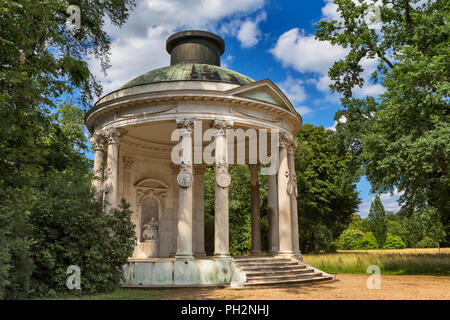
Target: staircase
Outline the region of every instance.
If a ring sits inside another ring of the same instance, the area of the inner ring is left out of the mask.
[[[265,257],[252,257],[245,256],[241,257],[234,257],[234,262],[236,266],[241,272],[245,274],[245,281],[243,284],[244,287],[254,286],[308,283],[335,280],[334,276],[323,272],[294,258],[290,259],[284,259],[267,256]]]

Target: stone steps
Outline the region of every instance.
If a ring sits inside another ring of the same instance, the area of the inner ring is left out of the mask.
[[[236,265],[246,276],[246,281],[243,285],[247,287],[250,286],[258,286],[307,283],[333,280],[334,276],[322,273],[321,271],[306,265],[294,259],[282,259],[271,257],[242,257],[233,259]]]
[[[296,265],[279,266],[273,265],[269,265],[271,266],[238,266],[241,270],[246,271],[275,271],[290,270],[292,271],[305,268],[307,267]]]
[[[331,276],[322,276],[320,277],[312,278],[308,278],[289,280],[275,280],[268,282],[262,282],[244,283],[244,287],[255,286],[262,286],[277,285],[294,284],[298,284],[313,283],[317,282],[330,281],[335,279]]]
[[[318,272],[309,272],[311,273],[298,274],[282,275],[276,274],[278,275],[273,275],[267,276],[269,275],[255,276],[247,277],[247,282],[250,283],[261,281],[268,282],[268,281],[277,280],[287,280],[300,279],[313,278],[322,276],[322,273]]]
[[[303,269],[295,270],[286,270],[266,271],[260,271],[246,272],[247,279],[254,276],[267,275],[267,276],[274,275],[293,274],[302,274],[314,272],[314,269],[310,268],[301,268]]]

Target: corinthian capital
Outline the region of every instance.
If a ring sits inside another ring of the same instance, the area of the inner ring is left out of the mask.
[[[192,118],[185,118],[183,119],[176,119],[177,128],[184,129],[190,129],[192,128],[194,123],[194,119]]]
[[[90,141],[95,151],[99,151],[97,150],[103,151],[104,149],[105,138],[104,137],[101,133],[95,133],[90,139]]]
[[[108,144],[119,144],[120,138],[121,137],[123,133],[119,130],[116,128],[109,128],[105,133],[106,140]]]
[[[212,125],[213,128],[220,130],[228,129],[233,127],[234,122],[229,120],[222,119],[220,120],[214,120],[213,124]]]
[[[279,137],[279,141],[280,147],[284,148],[288,148],[290,144],[291,139],[292,140],[287,133],[281,133]]]
[[[220,120],[214,120],[212,127],[217,130],[217,135],[225,135],[225,130],[228,129],[232,128],[234,124],[233,121],[231,121],[222,119]]]

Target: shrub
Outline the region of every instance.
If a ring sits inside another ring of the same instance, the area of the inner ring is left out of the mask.
[[[338,241],[338,249],[351,250],[355,250],[360,248],[361,246],[361,241],[362,241],[364,237],[364,233],[362,231],[355,229],[346,229],[348,230],[344,230],[340,237]]]
[[[104,214],[102,202],[95,200],[88,177],[80,177],[77,173],[58,172],[49,176],[40,200],[32,211],[30,218],[32,226],[32,232],[33,243],[31,247],[36,268],[32,276],[32,295],[37,296],[49,296],[57,294],[90,294],[110,291],[117,287],[122,277],[122,268],[133,251],[134,245],[134,226],[130,220],[131,212],[127,203],[123,200],[119,209],[111,210],[108,214]],[[81,276],[81,290],[67,290],[66,283],[68,277],[67,268],[71,265],[80,266]]]
[[[367,232],[364,234],[364,238],[361,240],[360,245],[358,249],[364,250],[377,249],[378,249],[378,246],[377,241],[375,237],[372,232]]]
[[[383,249],[402,249],[406,247],[406,245],[403,241],[399,236],[394,236],[388,232],[385,244],[383,247]]]
[[[416,247],[419,248],[434,248],[438,247],[438,243],[434,240],[427,236],[420,241],[416,244]]]

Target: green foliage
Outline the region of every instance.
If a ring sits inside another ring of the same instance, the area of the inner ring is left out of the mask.
[[[365,235],[362,231],[355,229],[347,229],[342,232],[342,233],[339,238],[338,243],[338,249],[345,250],[355,250],[360,249],[362,240],[363,240]]]
[[[418,248],[434,248],[438,247],[438,242],[437,242],[431,238],[427,236],[425,236],[422,240],[417,243],[416,246]]]
[[[336,121],[344,115],[347,121],[336,126],[339,143],[352,152],[354,171],[366,175],[372,186],[372,191],[378,193],[396,190],[404,192],[401,197],[402,209],[408,215],[427,206],[435,207],[448,236],[450,229],[450,178],[449,174],[450,152],[449,73],[450,68],[449,13],[450,4],[447,0],[426,1],[420,4],[417,0],[395,1],[382,0],[380,8],[381,30],[374,30],[364,19],[369,3],[349,0],[334,0],[342,19],[330,21],[320,21],[317,27],[316,38],[348,48],[349,52],[345,58],[336,62],[328,72],[332,82],[331,89],[343,94],[342,104],[344,109],[335,114]],[[386,91],[376,98],[368,97],[360,99],[353,97],[353,88],[363,85],[364,62],[368,59],[376,59],[378,66],[371,78],[372,84],[382,85]]]
[[[407,232],[406,230],[399,221],[392,220],[388,220],[387,223],[387,233],[389,233],[393,235],[393,236],[397,236],[403,239],[405,239],[407,236]]]
[[[392,234],[388,233],[387,236],[383,249],[402,249],[406,247],[406,245],[402,240],[400,237],[391,235]]]
[[[419,244],[419,240],[424,239],[431,239],[431,242],[426,241],[425,243],[433,242],[433,247],[436,247],[438,242],[443,240],[445,236],[445,232],[438,211],[434,208],[428,206],[415,212],[409,216],[403,213],[389,213],[385,215],[386,223],[386,236],[390,235],[392,241],[393,237],[396,237],[395,243],[400,243],[400,247],[403,247],[402,242],[408,247],[413,248],[415,247],[420,248],[424,244]],[[354,234],[354,230],[358,230],[363,233],[365,232],[364,222],[371,226],[374,225],[376,229],[381,225],[375,220],[371,221],[367,218],[354,217],[352,222],[347,229],[342,234],[338,243],[339,249],[368,249],[361,245],[344,246],[341,241],[343,235],[350,234]],[[381,210],[382,204],[378,204],[378,210]],[[375,210],[376,206],[374,205],[371,207]],[[392,248],[391,244],[388,248]],[[386,244],[383,248],[387,246]]]
[[[112,210],[106,215],[103,210],[101,201],[94,201],[95,197],[89,185],[89,179],[80,179],[79,173],[63,172],[57,172],[44,181],[45,185],[42,195],[31,215],[32,233],[33,242],[31,249],[36,266],[36,270],[32,277],[34,283],[33,294],[40,296],[48,296],[53,292],[60,293],[70,293],[66,286],[67,275],[66,270],[71,265],[78,265],[81,270],[81,287],[80,294],[90,294],[100,292],[107,292],[117,287],[122,277],[122,266],[126,264],[128,257],[132,255],[135,240],[134,227],[130,220],[131,214],[128,204],[123,201],[119,209]]]
[[[354,175],[349,172],[350,158],[344,150],[337,147],[334,138],[334,132],[323,128],[306,124],[300,130],[297,136],[298,147],[295,154],[295,163],[299,195],[298,199],[300,246],[300,251],[305,252],[311,252],[317,250],[332,250],[334,241],[351,221],[352,215],[357,209],[359,202],[357,195]]]
[[[366,250],[377,249],[379,248],[377,240],[372,232],[366,232],[364,235],[363,239],[361,241],[358,249],[362,250]]]
[[[371,205],[368,217],[370,228],[377,241],[378,245],[383,248],[387,235],[387,221],[385,212],[384,207],[378,194],[371,204]]]

